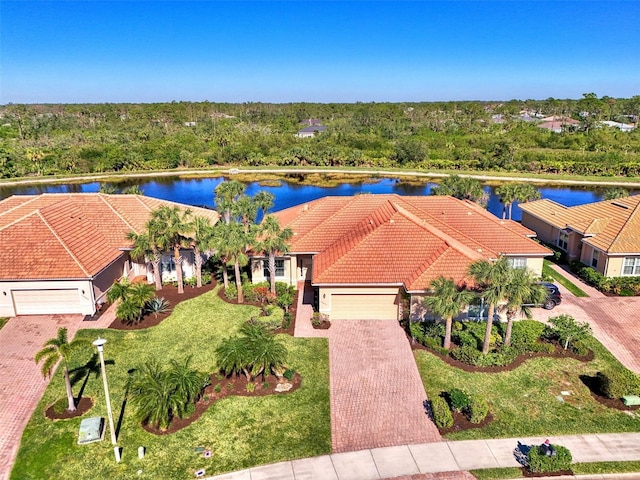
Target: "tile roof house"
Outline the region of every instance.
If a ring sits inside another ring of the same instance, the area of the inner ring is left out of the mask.
[[[66,194],[15,195],[0,201],[0,243],[4,246],[0,251],[0,317],[27,314],[76,313],[93,316],[98,305],[104,303],[106,292],[113,282],[125,276],[132,278],[143,274],[152,279],[151,268],[130,258],[129,254],[132,244],[125,236],[130,232],[143,233],[151,211],[163,205],[186,207],[175,203],[137,195],[112,195],[97,193],[72,193]],[[218,218],[217,212],[201,208],[188,207],[196,214],[209,217],[214,223]],[[171,276],[173,261],[170,254],[163,256],[164,277]],[[192,253],[186,250],[185,274],[189,276]]]
[[[547,199],[530,202],[519,205],[522,210],[522,224],[535,231],[541,241],[554,245],[567,253],[569,260],[578,260],[608,277],[635,275],[640,275],[640,194],[629,197],[603,201],[572,207],[567,207]]]
[[[352,197],[327,197],[274,213],[283,228],[291,228],[290,253],[277,260],[276,280],[295,285],[301,281],[311,282],[318,310],[334,319],[397,319],[402,316],[402,299],[411,297],[412,309],[421,304],[422,297],[428,293],[431,281],[442,275],[462,285],[473,283],[467,272],[469,264],[477,260],[508,256],[514,266],[525,266],[540,274],[543,258],[552,252],[530,239],[536,233],[512,221],[499,219],[474,203],[443,196],[411,196],[362,194]],[[269,278],[265,260],[257,255],[252,258],[252,280],[257,283]]]
[[[318,124],[314,124],[301,129],[295,134],[296,137],[301,138],[306,138],[313,137],[317,134],[322,133],[326,131],[326,127]]]

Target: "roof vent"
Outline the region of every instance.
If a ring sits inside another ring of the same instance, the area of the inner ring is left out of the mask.
[[[393,224],[395,222],[393,221],[395,220],[391,219],[390,218],[389,223]]]
[[[628,210],[629,208],[628,206],[614,201],[610,204]]]
[[[307,205],[306,203],[303,207],[303,211],[308,211],[309,207],[308,203]]]

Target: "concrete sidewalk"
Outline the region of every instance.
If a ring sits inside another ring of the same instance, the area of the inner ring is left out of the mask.
[[[334,454],[256,467],[208,478],[214,480],[380,480],[443,472],[459,472],[459,478],[469,478],[465,472],[472,469],[520,467],[513,453],[519,442],[526,445],[538,445],[544,442],[545,437],[524,437],[522,438],[475,440],[431,443],[388,447]],[[615,434],[577,435],[549,437],[552,444],[565,446],[571,451],[574,463],[585,463],[607,461],[640,461],[640,433],[622,433]],[[612,478],[640,478],[640,472],[634,476],[617,474]],[[588,478],[607,478],[608,476],[596,475]]]

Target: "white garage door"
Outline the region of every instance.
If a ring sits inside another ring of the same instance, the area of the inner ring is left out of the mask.
[[[71,313],[81,313],[80,297],[78,289],[49,289],[45,290],[16,290],[12,291],[13,299],[17,315],[42,314]]]
[[[352,294],[332,294],[331,301],[331,319],[352,319],[375,320],[397,320],[398,310],[397,299],[398,295],[390,294],[383,295],[363,294],[356,295]]]

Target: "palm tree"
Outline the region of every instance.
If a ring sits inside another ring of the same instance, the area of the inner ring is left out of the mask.
[[[459,290],[453,280],[441,276],[431,282],[431,286],[432,296],[425,297],[423,304],[435,314],[446,320],[446,324],[444,341],[443,346],[446,350],[450,348],[451,341],[452,319],[456,315],[466,306],[471,302],[474,297],[473,293],[467,290]]]
[[[505,298],[507,302],[506,308],[507,314],[507,326],[504,339],[504,346],[510,346],[511,336],[514,317],[519,313],[523,313],[528,317],[532,316],[528,305],[539,305],[543,303],[547,296],[547,289],[542,285],[538,283],[533,273],[529,269],[523,268],[511,268],[508,277],[505,287]]]
[[[233,225],[221,222],[219,222],[214,226],[213,233],[212,244],[216,252],[216,256],[220,259],[222,266],[223,283],[226,290],[229,286],[228,275],[228,265],[231,261],[231,252],[228,246],[230,237],[232,236]]]
[[[480,260],[472,263],[469,268],[469,272],[474,278],[481,290],[481,294],[488,306],[489,304],[487,322],[483,346],[483,353],[487,354],[490,346],[491,334],[494,313],[497,305],[506,298],[506,280],[507,282],[510,267],[506,257],[501,257],[495,261]]]
[[[482,183],[476,179],[468,177],[461,177],[457,175],[451,175],[446,177],[437,185],[431,189],[431,195],[448,195],[463,200],[470,200],[474,202],[482,204],[486,203],[487,195],[483,188]]]
[[[520,183],[505,183],[496,188],[496,192],[499,196],[501,201],[504,205],[502,218],[505,219],[506,210],[508,209],[508,218],[512,219],[512,207],[514,202],[525,202],[539,199],[541,196],[539,191],[532,184]]]
[[[501,185],[496,188],[495,192],[499,197],[500,201],[503,205],[502,219],[506,219],[506,214],[508,209],[510,210],[512,204],[515,200],[516,194],[516,184],[509,182]]]
[[[261,212],[263,219],[267,215],[267,211],[273,206],[274,202],[274,196],[271,192],[261,190],[254,195],[253,200],[257,206],[259,211]]]
[[[152,426],[158,427],[163,430],[169,426],[173,410],[179,408],[177,404],[175,396],[173,395],[174,389],[168,380],[167,375],[162,369],[157,361],[150,361],[135,370],[129,385],[129,394],[131,397],[131,402],[136,410],[136,417],[140,420]]]
[[[223,217],[226,224],[230,224],[233,212],[234,206],[240,196],[242,196],[245,190],[245,185],[238,181],[233,180],[229,181],[224,181],[217,186],[215,190],[214,202],[218,211]]]
[[[629,191],[622,187],[612,187],[606,189],[603,194],[603,200],[612,200],[620,198],[624,198],[629,196]]]
[[[194,252],[195,265],[196,269],[196,279],[198,288],[202,287],[202,276],[203,252],[212,248],[214,240],[213,241],[214,231],[210,221],[207,217],[195,216],[193,223],[193,232],[191,241],[191,245]]]
[[[275,335],[267,331],[265,327],[247,323],[242,326],[240,331],[243,336],[242,340],[245,345],[251,365],[251,372],[253,377],[262,374],[264,380],[266,373],[273,371],[278,376],[287,356],[287,349],[284,344],[277,339]]]
[[[223,265],[223,279],[226,289],[228,286],[227,265],[232,263],[234,267],[238,303],[243,303],[244,300],[242,288],[242,281],[240,268],[246,265],[248,261],[248,257],[246,251],[246,246],[251,243],[251,236],[245,234],[243,225],[236,223],[226,224],[219,222],[215,228],[214,244],[216,248],[217,254],[221,260]]]
[[[162,285],[160,268],[160,264],[162,253],[150,236],[153,234],[153,228],[148,221],[146,227],[148,233],[138,234],[134,232],[129,232],[126,238],[133,241],[133,248],[130,253],[131,257],[135,259],[149,259],[152,266],[155,285],[156,290],[162,290]]]
[[[276,267],[276,253],[285,254],[289,252],[289,246],[288,242],[293,235],[293,231],[289,228],[282,229],[276,217],[268,214],[260,226],[259,234],[261,239],[257,245],[256,250],[261,251],[268,255],[268,267],[270,282],[270,290],[272,294],[276,293],[275,285]]]
[[[163,206],[152,212],[150,221],[153,234],[149,236],[155,239],[160,250],[173,250],[174,256],[179,294],[184,293],[184,285],[182,267],[182,263],[183,259],[180,252],[182,248],[188,247],[189,238],[185,235],[192,230],[192,217],[191,210],[187,209],[183,211],[177,206]]]
[[[92,343],[87,340],[78,338],[68,343],[67,328],[62,327],[58,329],[56,338],[49,339],[44,345],[44,348],[37,352],[35,356],[35,362],[38,363],[44,359],[41,372],[44,377],[50,376],[51,371],[56,364],[61,361],[63,365],[64,378],[68,403],[68,411],[72,412],[76,410],[75,402],[72,390],[68,367],[68,362],[73,352],[82,348],[90,348]]]
[[[132,284],[127,279],[123,279],[119,282],[114,283],[107,293],[107,299],[112,302],[120,301],[116,311],[116,316],[120,319],[126,322],[140,322],[146,305],[154,296],[155,289],[149,284],[137,282]]]
[[[243,372],[248,382],[251,380],[251,374],[248,367],[250,363],[247,345],[238,337],[230,337],[223,340],[218,346],[215,351],[218,365],[221,371],[227,375]]]

